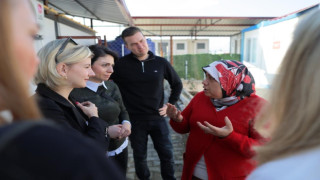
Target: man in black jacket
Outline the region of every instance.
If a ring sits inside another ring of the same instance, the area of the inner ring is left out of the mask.
[[[167,108],[164,104],[164,90],[163,83],[165,78],[169,83],[171,88],[171,92],[168,103],[175,104],[179,97],[182,89],[182,84],[180,79],[174,69],[166,59],[154,55],[149,49],[146,39],[138,27],[129,27],[122,32],[122,39],[124,40],[126,48],[132,52],[120,59],[115,65],[113,74],[111,78],[117,83],[123,97],[123,100],[129,114],[132,125],[132,133],[130,137],[135,164],[136,173],[139,179],[150,179],[150,173],[146,162],[147,154],[147,145],[148,135],[150,135],[161,162],[161,172],[162,178],[167,180],[171,179],[175,179],[174,174],[174,165],[172,147],[167,124],[164,118]]]

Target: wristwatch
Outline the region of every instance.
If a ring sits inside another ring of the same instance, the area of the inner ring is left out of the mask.
[[[105,137],[108,137],[108,127],[106,127],[105,133]]]

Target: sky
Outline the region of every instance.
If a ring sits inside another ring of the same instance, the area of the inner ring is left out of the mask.
[[[234,17],[238,16],[247,17],[279,17],[310,6],[316,4],[320,2],[320,0],[124,0],[131,15],[132,16],[225,16]]]

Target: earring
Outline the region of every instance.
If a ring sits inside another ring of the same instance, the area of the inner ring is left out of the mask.
[[[64,79],[67,80],[67,76],[63,76]]]

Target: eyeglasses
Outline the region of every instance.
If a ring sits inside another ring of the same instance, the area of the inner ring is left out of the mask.
[[[68,43],[71,42],[76,45],[79,45],[70,37],[68,37],[63,43],[55,56],[55,61],[57,65],[58,63],[58,58],[57,60],[58,55],[60,55],[64,50]]]

